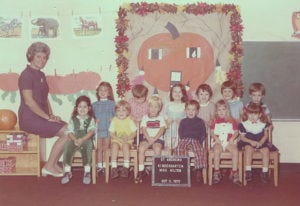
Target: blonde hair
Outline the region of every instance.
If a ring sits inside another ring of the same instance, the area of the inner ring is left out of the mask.
[[[215,118],[219,117],[218,116],[218,115],[217,111],[219,107],[224,106],[227,111],[225,118],[227,120],[232,120],[233,118],[230,113],[230,109],[228,103],[224,100],[222,99],[218,101],[215,103]]]
[[[148,101],[148,105],[149,105],[157,104],[159,107],[161,111],[163,104],[162,99],[157,96],[151,96]]]
[[[50,53],[50,49],[48,45],[42,42],[34,42],[36,43],[32,43],[27,50],[26,57],[29,63],[30,62],[31,62],[36,54],[37,53],[41,52],[45,54],[47,59],[48,60]]]
[[[127,110],[128,114],[128,116],[131,112],[131,108],[130,104],[126,101],[125,100],[121,100],[118,102],[117,103],[115,107],[115,111],[116,111],[120,108],[123,107]]]

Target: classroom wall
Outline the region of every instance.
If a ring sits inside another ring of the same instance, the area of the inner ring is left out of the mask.
[[[50,1],[42,0],[1,0],[0,16],[21,16],[23,20],[22,38],[0,38],[0,73],[8,73],[9,71],[20,73],[24,68],[27,62],[25,55],[27,48],[31,43],[36,41],[36,39],[31,39],[29,30],[31,17],[44,15],[57,17],[61,24],[59,37],[55,39],[41,39],[51,47],[51,55],[47,65],[43,71],[48,75],[54,75],[54,70],[59,75],[69,74],[73,72],[88,71],[93,71],[99,73],[102,80],[111,82],[114,86],[116,83],[117,70],[115,65],[114,38],[116,34],[115,27],[115,20],[117,17],[117,9],[124,3],[139,1],[109,0],[54,0]],[[300,10],[299,4],[299,0],[280,0],[276,1],[272,0],[234,0],[213,0],[204,2],[213,4],[220,3],[233,3],[240,6],[240,9],[244,27],[244,33],[243,37],[244,41],[300,41],[290,36],[293,32],[291,21],[292,12]],[[300,140],[297,136],[300,132],[300,122],[289,120],[280,120],[273,123],[275,127],[273,136],[275,144],[279,147],[281,155],[281,162],[300,163],[300,154],[297,150],[297,145],[300,145]],[[71,31],[70,20],[71,16],[78,14],[90,14],[99,15],[101,31],[100,35],[96,37],[74,38]],[[72,109],[72,104],[68,101],[67,97],[62,95],[63,104],[60,105],[50,99],[54,112],[59,115],[65,120],[68,120]],[[19,101],[19,95],[17,94],[16,102],[12,102],[7,99],[0,98],[0,108],[7,108],[17,112]],[[189,0],[157,1],[150,0],[146,2],[164,2],[180,4],[194,3],[198,1]],[[48,157],[51,147],[55,139],[53,138],[46,141],[46,156]],[[91,96],[92,100],[96,100],[95,96]],[[5,92],[0,90],[0,96]]]

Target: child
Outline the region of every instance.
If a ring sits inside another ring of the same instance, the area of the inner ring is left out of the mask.
[[[201,108],[198,114],[198,117],[204,120],[208,129],[210,122],[214,117],[215,111],[215,105],[211,100],[213,93],[211,87],[207,84],[203,84],[199,85],[196,91],[196,95],[197,97]]]
[[[140,144],[138,153],[139,161],[138,175],[136,179],[136,183],[142,182],[142,179],[145,175],[145,165],[144,167],[145,152],[148,148],[152,147],[154,151],[155,155],[160,155],[162,149],[164,145],[163,133],[164,133],[166,125],[164,118],[161,116],[159,114],[162,108],[162,100],[158,97],[156,96],[152,96],[148,101],[148,114],[143,116],[141,123],[141,129],[143,133],[143,139]]]
[[[266,92],[265,89],[264,85],[261,83],[252,83],[249,88],[249,93],[251,100],[251,102],[259,105],[263,108],[264,114],[265,114],[267,118],[269,123],[272,125],[271,114],[271,113],[267,105],[262,102],[263,97],[264,97]],[[248,106],[247,104],[246,106]]]
[[[139,124],[143,116],[147,114],[148,106],[147,100],[148,92],[148,88],[141,84],[136,84],[138,85],[133,86],[132,91],[131,89],[133,98],[129,99],[128,101],[131,107],[131,117],[135,122],[138,128],[139,126]],[[139,142],[143,138],[141,133],[138,138],[139,138]]]
[[[64,184],[68,183],[72,177],[71,166],[74,153],[78,150],[80,151],[82,156],[84,169],[83,184],[90,184],[91,180],[91,176],[90,171],[91,167],[92,157],[93,142],[91,137],[94,135],[95,125],[92,107],[90,99],[86,96],[81,96],[77,98],[71,119],[69,122],[67,134],[69,138],[64,147],[63,157],[64,171],[64,175],[61,180],[61,183]]]
[[[206,160],[205,149],[202,145],[205,140],[206,136],[206,129],[205,122],[197,116],[200,108],[199,103],[195,100],[189,100],[185,105],[186,118],[182,119],[180,123],[178,132],[180,138],[178,146],[175,152],[177,155],[181,155],[188,156],[188,151],[191,150],[195,155],[195,161],[196,181],[199,182],[201,181],[202,173],[202,169],[206,167]]]
[[[131,108],[127,101],[121,100],[116,104],[115,110],[116,116],[112,120],[109,129],[110,134],[111,138],[111,165],[112,169],[111,178],[114,179],[118,177],[119,173],[117,167],[117,157],[119,149],[122,149],[124,157],[124,162],[123,167],[120,174],[121,177],[128,177],[129,173],[130,148],[136,135],[137,128],[134,122],[130,117]]]
[[[236,84],[232,81],[226,81],[222,83],[221,88],[221,92],[224,99],[229,105],[231,116],[238,122],[240,122],[243,108],[243,102],[239,100],[239,97],[237,97],[237,88]]]
[[[269,150],[271,145],[268,141],[268,128],[269,124],[266,116],[265,116],[263,108],[259,104],[253,103],[249,103],[247,107],[244,109],[243,120],[239,125],[239,131],[241,135],[241,140],[239,146],[244,147],[245,149],[246,167],[246,181],[251,181],[252,179],[251,164],[253,151],[257,150],[262,153],[263,166],[261,176],[261,181],[266,184],[268,181],[269,153]]]
[[[184,85],[183,85],[179,83],[174,85],[171,88],[169,98],[170,96],[170,102],[169,102],[165,105],[164,114],[168,128],[165,133],[165,146],[172,149],[176,148],[178,144],[178,128],[180,120],[185,117],[185,103],[188,99],[187,93]]]
[[[210,126],[211,132],[211,136],[213,141],[214,163],[213,184],[219,183],[221,179],[221,174],[219,168],[220,159],[220,155],[222,151],[229,151],[232,156],[232,170],[230,174],[229,178],[232,179],[235,184],[241,185],[237,171],[238,165],[238,150],[235,141],[234,141],[238,135],[237,126],[236,121],[232,118],[230,114],[229,107],[225,100],[219,100],[216,104],[216,110],[215,119],[213,119]]]
[[[114,117],[115,113],[114,111],[115,105],[112,87],[111,87],[110,83],[106,82],[101,82],[96,90],[97,101],[93,103],[93,110],[98,121],[98,126],[97,137],[95,138],[98,138],[97,145],[97,170],[98,174],[100,174],[104,173],[104,169],[106,166],[104,160],[103,162],[105,151],[109,148],[110,142],[109,132],[108,130],[110,123],[111,119]]]

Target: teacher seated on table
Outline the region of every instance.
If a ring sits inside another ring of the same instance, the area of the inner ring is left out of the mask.
[[[37,42],[32,44],[27,51],[26,56],[29,63],[19,77],[18,84],[20,92],[21,102],[18,113],[20,129],[29,133],[37,134],[42,138],[48,138],[56,136],[59,137],[53,146],[48,160],[42,169],[42,176],[50,175],[54,177],[63,177],[63,169],[57,164],[62,153],[64,145],[68,138],[65,134],[67,128],[67,124],[61,120],[59,116],[54,116],[48,99],[49,88],[44,73],[41,71],[47,63],[50,53],[50,49],[47,44],[41,42]]]

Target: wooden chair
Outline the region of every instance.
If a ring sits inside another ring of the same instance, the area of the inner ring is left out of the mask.
[[[279,156],[280,154],[278,150],[274,150],[276,151],[270,151],[269,168],[269,173],[271,177],[272,172],[270,171],[273,171],[273,174],[274,184],[277,188],[278,184],[279,164]],[[254,151],[252,158],[252,162],[251,167],[254,168],[263,168],[262,155],[259,151]],[[246,170],[245,168],[246,164],[246,158],[244,158],[244,180],[243,182],[245,187],[247,185],[246,176],[245,174]],[[268,129],[268,139],[271,144],[272,142],[272,130],[270,129]]]
[[[97,138],[95,134],[92,138],[93,138],[93,142],[92,159],[91,171],[92,173],[92,183],[95,184],[96,184],[97,168],[96,162],[97,156]],[[83,164],[81,155],[80,151],[76,151],[73,157],[72,164],[72,166],[77,167],[82,167]]]
[[[130,150],[130,156],[129,163],[130,167],[133,167],[134,173],[134,181],[137,176],[138,172],[138,146],[139,137],[138,139],[139,131],[139,127],[137,130],[136,142],[137,140],[137,145],[132,145],[131,149]],[[111,160],[111,150],[110,148],[105,151],[105,157],[104,157],[106,165],[105,172],[105,182],[108,183],[109,181],[110,172]],[[124,160],[124,155],[122,150],[120,150],[118,151],[117,160],[117,165],[119,166],[123,166]]]
[[[211,146],[211,142],[210,135],[208,135],[208,184],[211,185],[212,185],[212,180],[214,164],[214,154],[213,150]],[[226,152],[221,152],[220,161],[220,169],[225,168],[232,168],[232,157],[230,152],[224,151]],[[243,173],[243,153],[240,151],[239,150],[238,157],[238,173],[240,182],[242,183],[243,179],[242,177]]]

